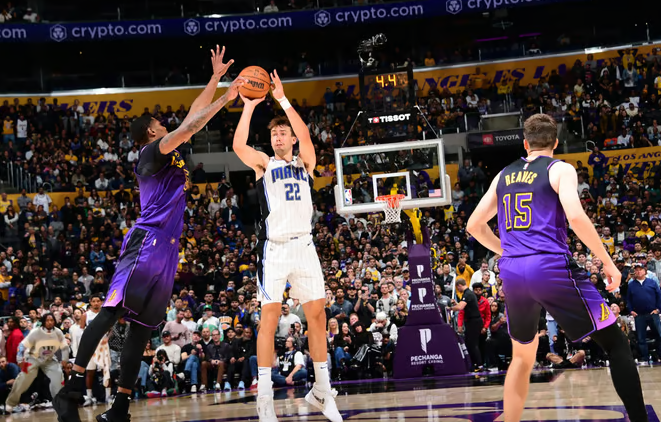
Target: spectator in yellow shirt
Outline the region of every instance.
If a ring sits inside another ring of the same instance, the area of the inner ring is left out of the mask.
[[[510,85],[508,84],[507,80],[503,79],[500,86],[498,86],[498,94],[501,95],[505,95],[511,93],[512,89]]]
[[[465,280],[471,280],[472,277],[475,271],[467,264],[465,258],[460,258],[457,265],[456,270],[456,278],[462,278]],[[463,294],[456,290],[456,296],[459,301],[462,298]]]
[[[5,144],[9,142],[10,141],[14,142],[15,140],[14,129],[14,122],[8,114],[3,122],[3,140]]]
[[[649,238],[653,237],[656,234],[649,227],[648,222],[644,221],[641,224],[641,229],[637,232],[636,233],[636,237],[642,237],[646,236]]]
[[[512,93],[512,88],[508,83],[506,79],[503,79],[500,85],[498,86],[497,91],[498,96],[499,100],[504,102],[507,100],[507,96]]]
[[[622,64],[624,69],[627,69],[629,64],[634,65],[635,63],[635,58],[633,54],[631,53],[631,49],[626,49],[623,55],[622,56]]]
[[[7,198],[7,194],[3,192],[0,196],[0,213],[5,214],[6,214],[7,210],[7,208],[11,205],[13,205],[12,201]]]
[[[609,227],[604,227],[602,231],[601,241],[608,249],[610,255],[613,255],[615,252],[614,238],[611,236],[611,232]]]
[[[4,264],[0,268],[0,295],[4,301],[9,300],[9,287],[11,286],[11,282],[12,276],[8,274],[7,268]]]
[[[431,52],[427,52],[426,57],[424,60],[424,65],[428,67],[431,67],[436,65],[435,59],[432,57],[432,53]]]
[[[481,71],[481,67],[476,67],[474,74],[470,76],[470,86],[475,93],[480,97],[482,96],[486,83],[486,79],[484,75]]]

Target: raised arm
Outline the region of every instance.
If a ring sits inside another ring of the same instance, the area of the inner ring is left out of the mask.
[[[265,153],[258,151],[247,145],[250,129],[250,124],[253,113],[257,105],[263,101],[265,97],[257,99],[249,99],[241,95],[244,105],[241,117],[236,129],[233,141],[233,150],[243,163],[254,170],[259,178],[265,169],[268,161],[268,157]]]
[[[316,153],[310,135],[309,129],[297,112],[291,105],[285,95],[283,85],[275,69],[271,75],[274,86],[272,93],[273,97],[278,101],[285,112],[293,129],[294,134],[299,142],[299,156],[304,163],[309,174],[311,174],[316,166]]]
[[[204,107],[198,111],[187,116],[179,127],[165,136],[160,142],[159,147],[161,153],[165,155],[173,151],[180,145],[186,142],[196,133],[204,127],[213,116],[229,102],[233,100],[237,97],[239,88],[245,83],[244,77],[238,77],[231,85],[225,94],[209,105]]]
[[[486,193],[477,206],[475,210],[471,215],[467,224],[467,230],[477,241],[490,250],[502,256],[503,251],[500,240],[493,232],[487,223],[497,214],[497,194],[496,190],[500,174],[495,177]]]
[[[585,213],[582,206],[578,195],[577,188],[578,184],[576,170],[569,164],[562,162],[557,162],[549,169],[549,177],[551,185],[558,195],[563,208],[570,225],[579,238],[604,264],[604,271],[610,282],[607,287],[607,291],[613,291],[619,287],[621,279],[621,274],[613,262],[610,256],[604,247],[598,234],[591,221]]]

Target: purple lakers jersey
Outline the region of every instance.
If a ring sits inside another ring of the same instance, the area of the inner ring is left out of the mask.
[[[135,224],[146,227],[152,227],[173,238],[178,239],[181,235],[183,227],[183,217],[186,204],[186,193],[189,177],[189,173],[184,160],[179,152],[175,150],[168,154],[160,153],[159,146],[160,140],[156,140],[142,148],[136,172],[140,189],[141,215]]]
[[[528,256],[535,254],[569,254],[567,243],[567,228],[566,217],[557,194],[550,185],[548,170],[557,160],[550,157],[540,156],[530,161],[521,158],[505,168],[502,172],[497,187],[498,213],[498,227],[504,257]]]

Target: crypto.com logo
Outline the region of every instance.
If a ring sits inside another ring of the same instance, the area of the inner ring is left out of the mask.
[[[50,38],[56,42],[60,42],[66,39],[67,37],[67,31],[65,27],[61,25],[58,24],[53,26],[50,29]]]
[[[197,20],[193,19],[189,19],[184,22],[184,32],[189,35],[193,36],[198,34],[200,31],[200,24]]]
[[[315,24],[321,27],[325,27],[329,25],[331,22],[331,16],[329,12],[324,10],[319,10],[321,11],[316,12],[314,16],[314,20]]]
[[[451,14],[455,15],[461,12],[463,8],[462,0],[447,0],[446,3],[446,11]]]
[[[427,344],[431,341],[432,336],[431,329],[427,328],[423,329],[419,329],[420,337],[420,341],[421,347],[424,353],[428,352],[427,348]]]

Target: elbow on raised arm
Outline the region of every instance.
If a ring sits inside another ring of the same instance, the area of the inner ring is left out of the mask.
[[[471,217],[468,221],[466,227],[466,231],[467,231],[469,235],[473,236],[476,231],[477,231],[480,224],[477,220],[478,219]]]

